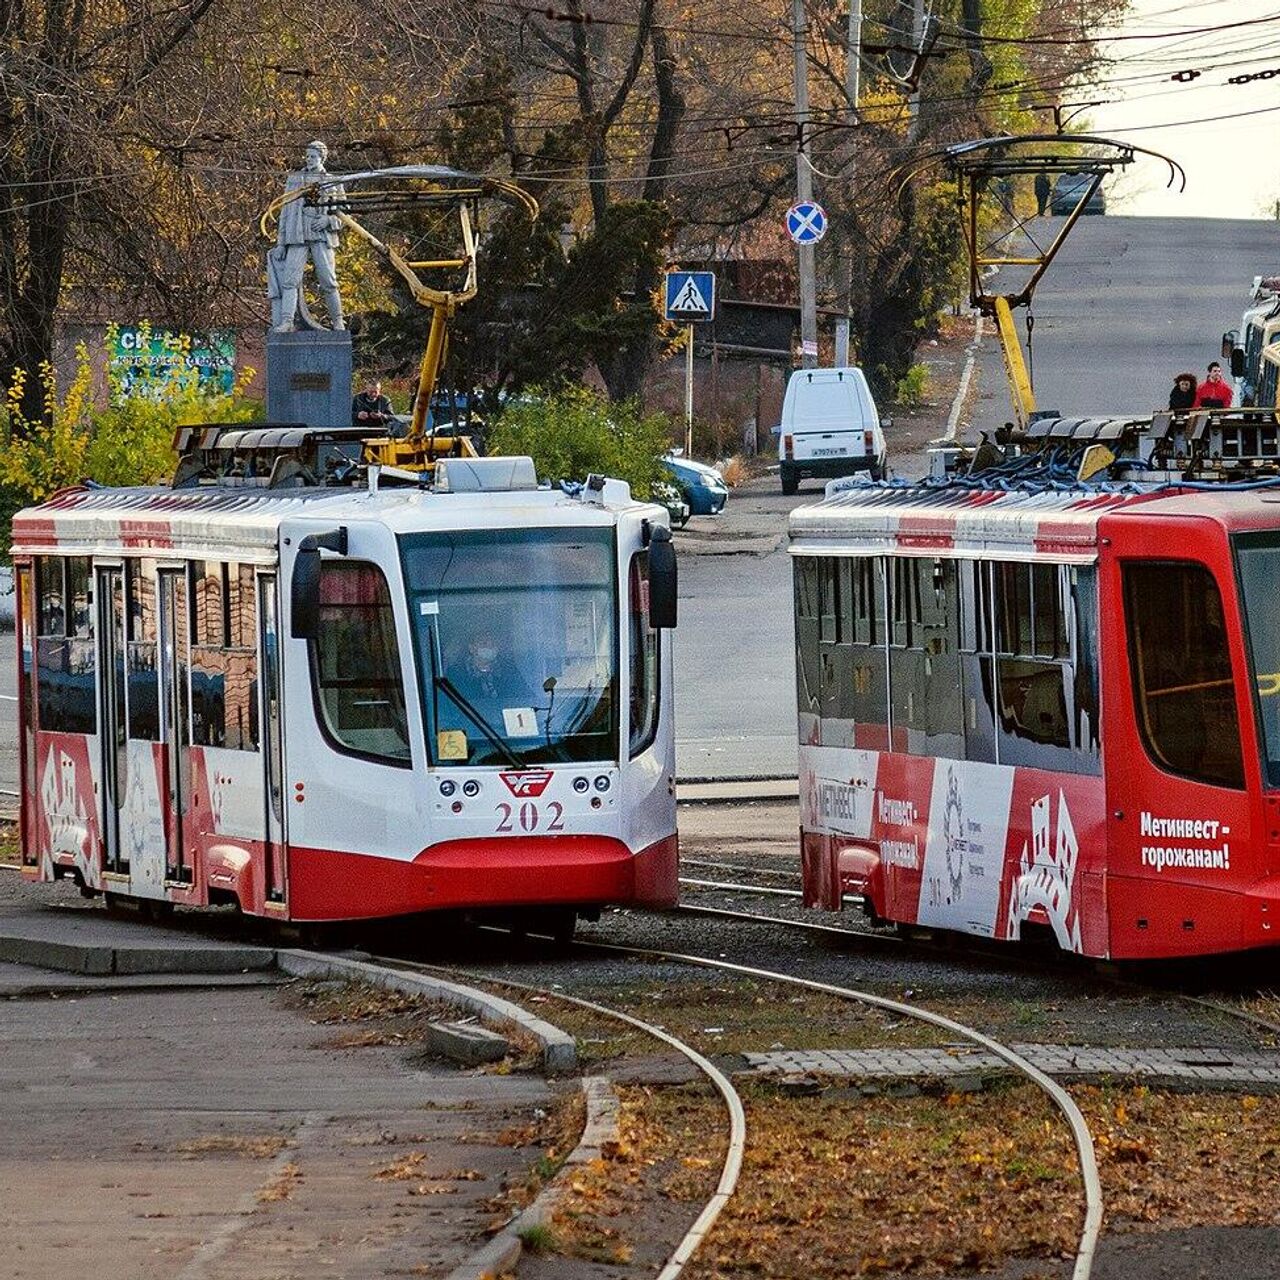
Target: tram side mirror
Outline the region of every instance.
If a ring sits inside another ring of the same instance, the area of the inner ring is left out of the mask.
[[[347,550],[347,530],[345,526],[327,533],[307,535],[300,541],[294,562],[291,580],[290,632],[294,638],[313,641],[319,634],[319,595],[322,548],[345,555]]]
[[[674,629],[677,624],[677,564],[670,528],[656,524],[652,528],[649,549],[649,604],[650,626],[655,629]]]
[[[1238,346],[1233,348],[1230,354],[1230,367],[1233,378],[1238,378],[1243,376],[1245,372],[1246,362],[1246,354],[1243,348]]]
[[[1221,352],[1222,358],[1233,358],[1234,350],[1238,345],[1239,341],[1239,335],[1237,330],[1229,330],[1222,335]]]

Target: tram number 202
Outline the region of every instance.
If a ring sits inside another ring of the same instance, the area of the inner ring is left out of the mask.
[[[538,832],[563,832],[565,828],[563,819],[564,807],[559,801],[551,801],[540,807],[537,803],[528,800],[515,804],[501,801],[497,807],[499,821],[495,831],[499,833],[513,833],[517,831],[527,834]]]

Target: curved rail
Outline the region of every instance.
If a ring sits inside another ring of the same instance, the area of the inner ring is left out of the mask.
[[[717,1187],[658,1275],[657,1280],[676,1280],[690,1260],[733,1194],[739,1178],[745,1150],[746,1132],[745,1113],[740,1096],[729,1079],[708,1059],[691,1046],[662,1029],[624,1012],[566,993],[487,974],[469,974],[472,981],[478,980],[563,1001],[632,1026],[672,1047],[693,1063],[711,1080],[725,1103],[730,1119],[729,1142]],[[378,963],[403,967],[406,962],[387,957],[375,957]],[[419,968],[458,972],[441,966],[410,965]]]
[[[927,939],[909,939],[898,935],[866,929],[851,929],[827,924],[725,908],[706,907],[683,903],[672,910],[680,914],[693,914],[743,922],[784,926],[791,929],[868,942],[880,946],[916,949],[923,953],[936,952],[936,948]],[[1159,987],[1149,986],[1110,974],[1095,971],[1092,977],[1115,989],[1149,995],[1156,995],[1194,1005],[1246,1024],[1280,1038],[1280,1023],[1222,1001]],[[963,952],[965,958],[979,962],[1003,962],[1014,958],[998,949],[972,946]],[[1071,973],[1065,963],[1072,958],[1063,953],[1063,964],[1055,965],[1052,960],[1018,958],[1019,964],[1043,972]],[[970,942],[981,942],[966,935],[956,935]],[[752,888],[747,888],[747,897],[756,891]]]
[[[725,961],[681,953],[595,942],[582,942],[580,946],[695,965],[804,987],[922,1021],[964,1038],[1002,1059],[1038,1086],[1060,1110],[1070,1126],[1077,1152],[1085,1196],[1085,1217],[1077,1249],[1073,1280],[1089,1280],[1103,1215],[1102,1191],[1094,1148],[1086,1120],[1076,1103],[1062,1086],[1009,1047],[968,1026],[931,1011],[870,993],[814,980]]]

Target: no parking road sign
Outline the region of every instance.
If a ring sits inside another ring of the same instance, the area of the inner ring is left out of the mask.
[[[799,245],[813,245],[822,239],[828,228],[828,215],[821,205],[813,201],[803,201],[793,205],[786,213],[786,227],[790,238]]]
[[[686,324],[713,320],[715,307],[715,275],[711,272],[672,271],[665,274],[665,316],[667,320]]]

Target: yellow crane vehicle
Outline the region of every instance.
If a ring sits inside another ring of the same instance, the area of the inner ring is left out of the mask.
[[[481,204],[494,202],[521,210],[532,220],[539,216],[537,200],[514,183],[435,165],[408,165],[327,175],[276,198],[260,217],[260,231],[270,240],[282,207],[296,199],[327,205],[344,227],[364,241],[407,286],[414,302],[430,311],[431,321],[426,346],[420,361],[411,422],[403,436],[384,435],[363,440],[363,463],[417,473],[432,473],[438,457],[477,455],[470,438],[464,435],[438,435],[427,430],[429,410],[447,351],[449,322],[458,309],[476,296],[479,287],[477,230]],[[410,258],[365,225],[365,219],[425,212],[437,213],[443,222],[456,218],[458,250],[451,256],[432,259]]]
[[[956,200],[961,210],[969,264],[970,305],[994,321],[1003,356],[1013,411],[1012,427],[1023,432],[1039,416],[1045,416],[1037,405],[1030,357],[1034,324],[1033,295],[1037,285],[1107,175],[1132,164],[1137,154],[1152,155],[1169,165],[1169,183],[1186,178],[1178,164],[1167,157],[1124,142],[1091,134],[1004,135],[954,144],[911,166],[913,172],[939,161],[956,183]],[[1086,178],[1069,186],[1076,204],[1058,223],[1018,216],[1016,208],[1017,178],[1050,178],[1067,174]],[[1027,356],[1023,351],[1013,315],[1018,308],[1026,309]]]

